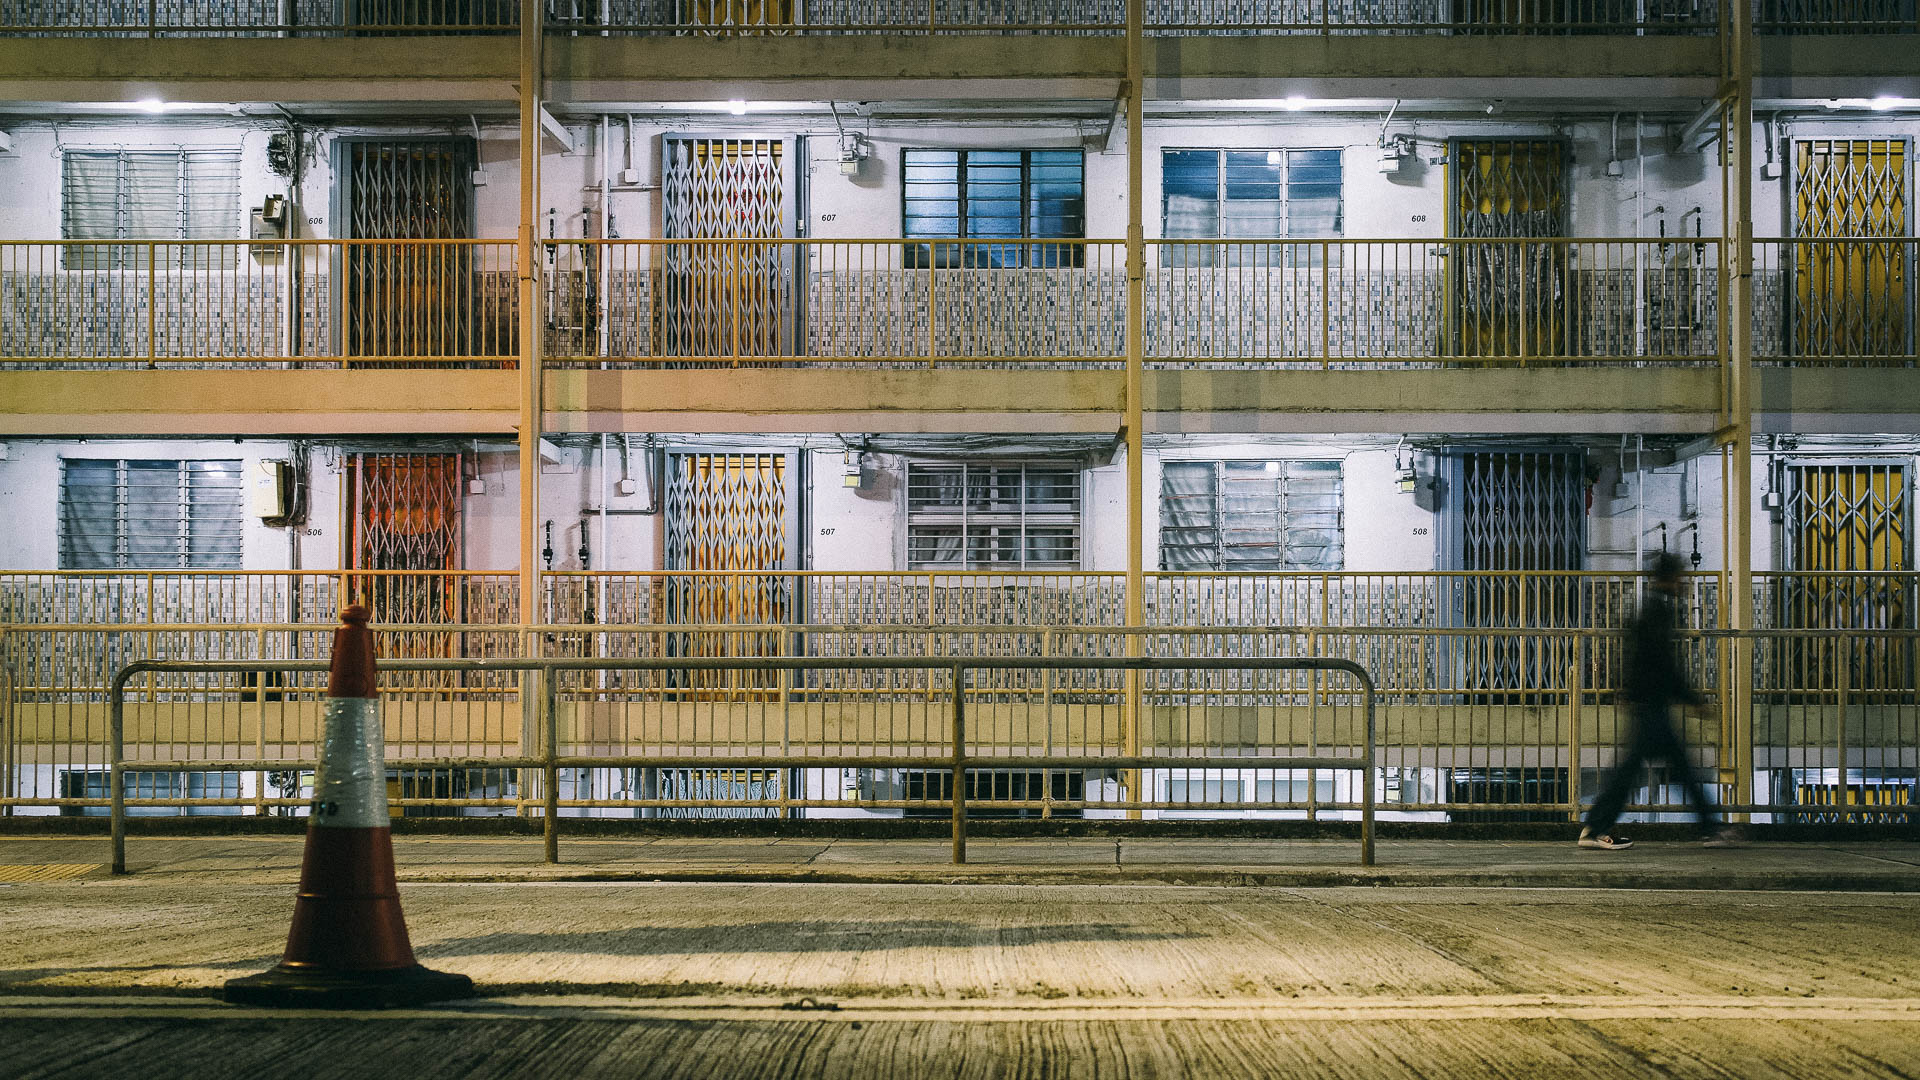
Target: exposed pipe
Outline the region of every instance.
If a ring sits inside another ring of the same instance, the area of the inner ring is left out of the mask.
[[[1716,99],[1706,103],[1700,112],[1682,128],[1676,140],[1677,147],[1684,151],[1704,149],[1707,144],[1719,138],[1721,134],[1716,126],[1710,134],[1704,132],[1710,125],[1716,125],[1722,108],[1721,102]]]
[[[610,362],[605,359],[611,350],[610,331],[607,315],[611,305],[611,288],[610,275],[605,273],[606,241],[612,237],[611,164],[608,146],[610,131],[610,116],[603,114],[601,118],[600,142],[597,148],[600,168],[600,216],[599,239],[603,242],[595,250],[595,257],[589,268],[601,272],[593,274],[593,287],[597,293],[596,330],[597,344],[602,358],[601,367],[605,370]],[[604,477],[604,457],[602,458],[602,472]],[[605,438],[603,434],[603,452],[605,447]]]
[[[1637,575],[1645,569],[1645,514],[1644,435],[1635,434],[1635,560],[1633,569]],[[1644,580],[1636,576],[1636,592],[1640,598],[1644,598]]]
[[[610,448],[611,436],[602,432],[600,456],[600,502],[598,543],[604,563],[610,567],[610,559],[608,543],[608,523],[607,514],[609,499],[609,476],[607,466],[607,456]],[[602,612],[598,621],[605,622]],[[624,475],[624,451],[623,453],[622,467]]]
[[[1637,243],[1633,245],[1635,272],[1633,276],[1633,308],[1636,327],[1636,343],[1642,356],[1647,354],[1651,342],[1645,302],[1645,246]],[[1636,187],[1634,197],[1634,236],[1636,240],[1644,238],[1645,203],[1647,190],[1646,159],[1643,148],[1643,114],[1636,112],[1634,116],[1633,138],[1636,167]]]

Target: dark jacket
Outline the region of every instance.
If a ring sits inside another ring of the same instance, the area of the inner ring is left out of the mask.
[[[1705,701],[1691,683],[1680,658],[1675,631],[1677,619],[1673,603],[1664,593],[1655,590],[1648,593],[1626,632],[1623,680],[1620,693],[1626,701],[1643,706],[1666,706],[1676,703],[1700,706]]]

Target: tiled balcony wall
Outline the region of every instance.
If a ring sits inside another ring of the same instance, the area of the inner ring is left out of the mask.
[[[338,366],[343,356],[382,364],[404,357],[410,366],[492,366],[513,361],[515,289],[512,244],[481,242],[427,246],[378,242],[274,244],[224,242],[199,244],[0,244],[0,370],[161,366],[204,368]]]
[[[940,242],[931,268],[927,245],[899,241],[619,242],[555,244],[544,305],[546,359],[552,366],[1115,367],[1124,355],[1125,253],[1116,242],[1004,245]],[[1720,318],[1718,244],[1599,241],[1367,241],[1149,245],[1145,284],[1144,354],[1153,367],[1373,369],[1441,364],[1562,366],[1618,363],[1685,365],[1715,362]],[[415,249],[400,241],[347,259],[338,243],[303,243],[290,274],[284,249],[256,255],[245,242],[200,246],[190,265],[160,253],[150,273],[144,248],[102,270],[61,257],[72,245],[0,245],[0,363],[11,369],[138,366],[263,367],[324,365],[497,366],[515,362],[513,245],[480,241]],[[1914,364],[1914,241],[1760,241],[1755,257],[1753,353],[1763,364],[1897,366]]]
[[[508,655],[529,647],[554,655],[787,655],[803,636],[810,656],[1123,654],[1124,578],[1111,573],[556,573],[543,576],[545,627],[530,646],[517,627],[517,577],[502,572],[333,572],[16,573],[0,575],[0,625],[13,630],[9,659],[16,701],[98,693],[115,667],[139,656],[207,659],[315,655],[323,648],[327,616],[352,597],[375,608],[387,656]],[[1596,674],[1610,679],[1621,628],[1636,604],[1641,582],[1633,575],[1591,572],[1522,574],[1334,572],[1330,573],[1148,574],[1145,610],[1150,653],[1176,656],[1334,654],[1368,665],[1387,689],[1447,684],[1409,681],[1408,666],[1473,666],[1472,657],[1543,656],[1552,642],[1590,633]],[[1871,632],[1900,630],[1903,617],[1871,617],[1920,609],[1920,575],[1767,573],[1755,577],[1755,610],[1761,630],[1849,627]],[[1692,578],[1685,597],[1686,624],[1711,627],[1719,620],[1720,581],[1712,574]],[[1774,686],[1783,674],[1762,666],[1756,686]]]

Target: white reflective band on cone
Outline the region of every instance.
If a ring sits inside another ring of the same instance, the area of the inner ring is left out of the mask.
[[[310,824],[316,827],[381,828],[391,826],[387,797],[383,734],[377,698],[329,698],[325,707],[323,740],[316,772]]]

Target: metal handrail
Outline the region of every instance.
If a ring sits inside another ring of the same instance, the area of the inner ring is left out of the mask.
[[[539,672],[543,678],[544,746],[540,755],[484,758],[453,757],[391,763],[401,767],[543,768],[543,834],[546,862],[558,862],[559,768],[670,766],[682,759],[674,756],[560,755],[555,681],[545,676],[558,671],[872,670],[877,669],[943,670],[952,672],[950,757],[923,756],[847,755],[833,757],[784,754],[687,758],[705,765],[720,760],[735,767],[947,767],[952,775],[952,845],[955,864],[966,862],[968,754],[966,736],[967,674],[977,670],[1121,670],[1125,671],[1298,670],[1346,672],[1359,682],[1365,716],[1362,754],[1356,755],[1036,755],[990,759],[994,767],[1068,768],[1093,766],[1124,769],[1183,767],[1353,769],[1361,774],[1361,865],[1374,864],[1375,777],[1375,687],[1368,670],[1351,660],[1307,657],[1173,659],[1138,657],[1105,658],[935,656],[856,658],[577,659],[549,658],[382,660],[376,666],[384,671]],[[124,761],[124,705],[127,680],[146,672],[320,672],[330,667],[326,661],[179,661],[139,660],[119,668],[111,683],[109,735],[112,870],[125,874],[126,799],[123,778],[127,771],[169,771],[180,763]],[[262,761],[257,769],[284,764]]]

